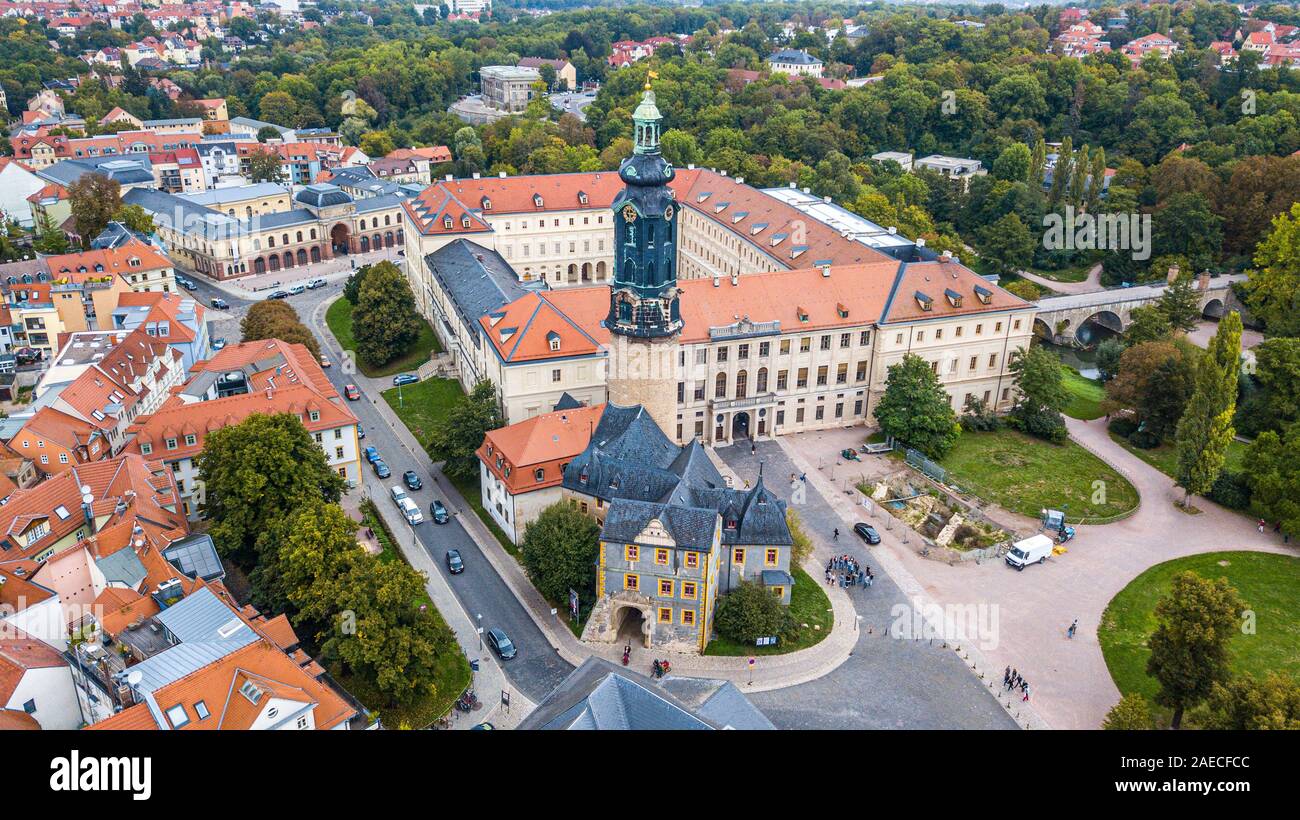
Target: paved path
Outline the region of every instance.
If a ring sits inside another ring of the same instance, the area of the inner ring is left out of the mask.
[[[991,667],[1016,666],[1031,684],[1036,712],[1053,728],[1096,729],[1119,696],[1100,649],[1096,631],[1108,602],[1140,573],[1153,565],[1183,556],[1219,550],[1258,550],[1297,555],[1297,549],[1284,547],[1277,536],[1257,533],[1250,520],[1203,499],[1195,499],[1200,515],[1187,515],[1172,505],[1183,496],[1170,479],[1109,439],[1103,419],[1090,422],[1066,419],[1071,437],[1125,475],[1141,493],[1141,507],[1132,517],[1109,525],[1081,526],[1067,553],[1019,573],[999,563],[948,565],[923,558],[910,549],[890,550],[935,599],[948,603],[996,606],[999,612],[999,645],[986,653]],[[1073,641],[1066,638],[1066,629],[1074,617],[1079,619],[1079,630]]]
[[[1015,728],[1018,703],[1010,715],[990,694],[986,685],[954,649],[943,641],[890,636],[890,628],[901,615],[910,623],[913,612],[909,578],[901,578],[879,547],[869,548],[852,533],[852,524],[866,517],[858,515],[853,503],[783,439],[758,442],[756,455],[744,444],[718,450],[722,461],[753,483],[762,461],[765,485],[795,508],[815,546],[813,579],[822,579],[826,562],[832,555],[848,553],[872,569],[877,579],[871,588],[847,591],[861,621],[852,655],[833,672],[801,685],[753,696],[754,702],[781,728],[852,729],[910,728],[951,729]],[[802,503],[792,502],[791,474],[806,474],[808,478]],[[836,587],[829,590],[833,596],[847,594]],[[834,540],[832,531],[838,527],[841,536]],[[896,537],[882,529],[884,539]],[[975,659],[967,646],[962,653]]]
[[[1024,278],[1059,294],[1067,295],[1088,293],[1103,290],[1100,280],[1102,267],[1100,263],[1091,268],[1085,280],[1078,282],[1067,282],[1059,281],[1024,270],[1017,271],[1018,275]]]

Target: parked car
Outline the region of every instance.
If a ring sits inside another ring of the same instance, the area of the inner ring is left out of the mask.
[[[322,368],[328,368],[332,366],[331,361],[325,353],[321,353],[320,358],[320,363]]]
[[[367,446],[364,450],[364,455],[368,463],[372,463],[380,458],[378,450],[375,446]]]
[[[284,290],[275,290],[266,297],[268,300],[283,299],[287,298],[290,294]]]
[[[403,476],[403,481],[410,490],[417,491],[422,488],[422,482],[417,473],[413,470],[407,470]]]
[[[293,286],[289,288],[288,292],[292,295],[299,295],[305,292],[306,286],[300,283]]]
[[[211,307],[222,310],[226,310],[230,308],[230,306],[228,302],[222,298],[218,297],[212,297],[210,300]]]
[[[870,545],[877,545],[881,543],[881,539],[877,531],[870,525],[863,523],[856,523],[853,528],[855,533]]]
[[[515,658],[517,654],[517,650],[504,631],[498,628],[493,627],[487,631],[486,636],[488,643],[491,647],[502,660],[509,660]]]
[[[417,383],[419,380],[418,376],[411,374],[401,374],[393,378],[393,384],[396,386],[402,386]]]
[[[450,518],[447,510],[441,501],[435,499],[430,505],[431,516],[436,524],[446,524]]]
[[[181,286],[189,291],[193,291],[197,290],[198,286],[194,281],[187,279],[180,281]]]
[[[215,351],[220,351],[228,344],[224,336],[211,340],[210,347]]]
[[[365,439],[366,436],[364,428],[361,424],[357,424],[357,435],[358,439]]]
[[[315,289],[326,286],[326,281],[322,278],[315,278],[306,283],[306,287],[309,289]]]
[[[458,550],[453,549],[447,551],[445,557],[448,570],[451,574],[461,574],[464,570],[464,564],[461,556]]]
[[[360,394],[356,385],[352,384],[347,384],[344,389],[344,393],[346,398],[351,401],[356,401],[360,399]]]
[[[377,459],[371,463],[378,478],[384,479],[388,478],[392,475],[390,469],[382,459]]]

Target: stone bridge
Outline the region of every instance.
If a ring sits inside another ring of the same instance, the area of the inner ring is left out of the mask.
[[[1049,297],[1038,300],[1039,311],[1035,319],[1034,332],[1041,337],[1062,345],[1088,345],[1094,340],[1094,326],[1100,326],[1117,333],[1125,331],[1130,326],[1132,309],[1158,302],[1168,285],[1163,283],[1122,288],[1114,288],[1082,294]],[[1231,290],[1232,284],[1247,278],[1244,274],[1213,277],[1203,273],[1195,282],[1203,317],[1218,319],[1228,310],[1245,311]]]

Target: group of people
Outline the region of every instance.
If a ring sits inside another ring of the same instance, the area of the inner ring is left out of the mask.
[[[827,565],[825,575],[828,586],[833,586],[838,583],[841,588],[860,586],[864,588],[871,586],[874,580],[874,576],[869,566],[859,566],[858,562],[850,555],[844,554],[832,558]]]
[[[1022,702],[1029,702],[1030,692],[1030,687],[1027,681],[1014,669],[1008,666],[1004,673],[1004,689],[1010,692],[1018,690],[1022,693]]]

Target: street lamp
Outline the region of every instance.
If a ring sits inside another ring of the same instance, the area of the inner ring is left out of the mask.
[[[481,651],[483,647],[482,642],[483,629],[481,625],[482,617],[481,613],[476,615],[478,623],[477,631],[479,642],[479,650]]]

